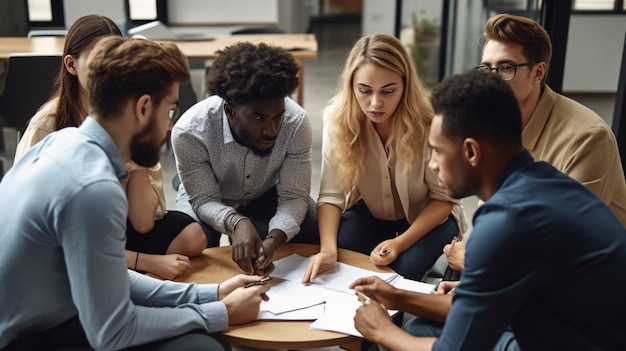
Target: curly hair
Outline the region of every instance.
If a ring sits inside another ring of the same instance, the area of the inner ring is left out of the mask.
[[[131,39],[120,37],[106,37],[97,43],[89,57],[88,66],[88,89],[90,98],[91,112],[101,118],[115,118],[130,98],[138,97],[144,94],[150,95],[154,104],[158,105],[167,93],[173,83],[187,81],[190,77],[186,58],[177,46],[173,43],[159,43],[145,39]]]
[[[246,104],[256,101],[275,99],[291,95],[299,84],[297,75],[299,68],[293,57],[287,50],[262,43],[257,45],[247,42],[242,42],[228,47],[218,52],[218,56],[212,63],[207,76],[207,89],[210,94],[214,94],[235,105]]]
[[[347,56],[341,79],[336,94],[330,101],[324,113],[330,137],[329,160],[336,174],[338,185],[345,193],[353,188],[359,181],[363,172],[363,167],[368,141],[366,135],[367,117],[360,107],[353,92],[353,78],[356,71],[365,64],[372,64],[395,72],[402,78],[404,85],[404,92],[397,108],[392,117],[392,132],[385,147],[390,157],[395,154],[397,159],[404,164],[405,171],[409,171],[412,163],[418,152],[423,149],[433,115],[429,99],[429,92],[419,78],[410,56],[401,42],[393,36],[382,34],[363,36],[355,43]]]
[[[549,67],[552,54],[552,47],[549,35],[543,27],[529,18],[507,14],[499,14],[490,18],[486,24],[483,36],[485,46],[489,40],[512,42],[522,45],[524,55],[527,60],[534,63],[543,62]],[[547,70],[541,83],[544,84],[547,78]]]
[[[497,75],[472,70],[446,78],[434,88],[431,101],[436,114],[442,116],[442,132],[447,138],[459,142],[467,138],[471,138],[488,141],[502,150],[518,149],[521,145],[522,120],[519,105],[509,85]]]

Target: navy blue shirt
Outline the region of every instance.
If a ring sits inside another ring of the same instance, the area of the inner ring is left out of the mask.
[[[433,350],[488,350],[509,325],[512,329],[521,348],[529,350],[626,350],[626,301],[623,297],[626,286],[624,271],[626,267],[626,230],[608,207],[583,185],[563,174],[545,162],[534,162],[529,153],[525,151],[517,155],[504,170],[495,194],[477,210],[473,221],[474,229],[467,243],[465,268],[441,337],[434,345]]]

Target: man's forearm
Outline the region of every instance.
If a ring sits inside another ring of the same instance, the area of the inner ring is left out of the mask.
[[[452,306],[452,295],[450,294],[443,295],[433,294],[425,294],[404,290],[400,290],[400,295],[397,300],[399,306],[399,310],[412,314],[419,317],[441,323],[445,322],[446,317]]]

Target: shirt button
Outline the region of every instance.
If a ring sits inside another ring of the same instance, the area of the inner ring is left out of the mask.
[[[250,177],[250,175],[246,175],[246,179],[249,179]]]

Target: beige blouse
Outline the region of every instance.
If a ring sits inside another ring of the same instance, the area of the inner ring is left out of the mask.
[[[328,159],[330,150],[327,117],[325,115],[322,149],[322,160],[320,193],[318,199],[318,206],[322,204],[332,204],[344,211],[360,200],[364,201],[370,211],[376,218],[393,221],[403,218],[412,223],[430,199],[434,199],[448,201],[454,204],[452,213],[456,220],[459,227],[459,234],[462,235],[467,229],[467,223],[459,200],[455,200],[448,197],[443,187],[438,183],[436,175],[428,166],[430,155],[430,150],[425,140],[422,152],[414,160],[410,170],[406,172],[402,163],[388,158],[383,145],[371,123],[367,124],[366,135],[369,141],[364,163],[364,173],[355,188],[350,193],[342,193],[336,184],[334,171]],[[398,200],[394,201],[394,197],[399,200],[401,208],[397,208]]]

